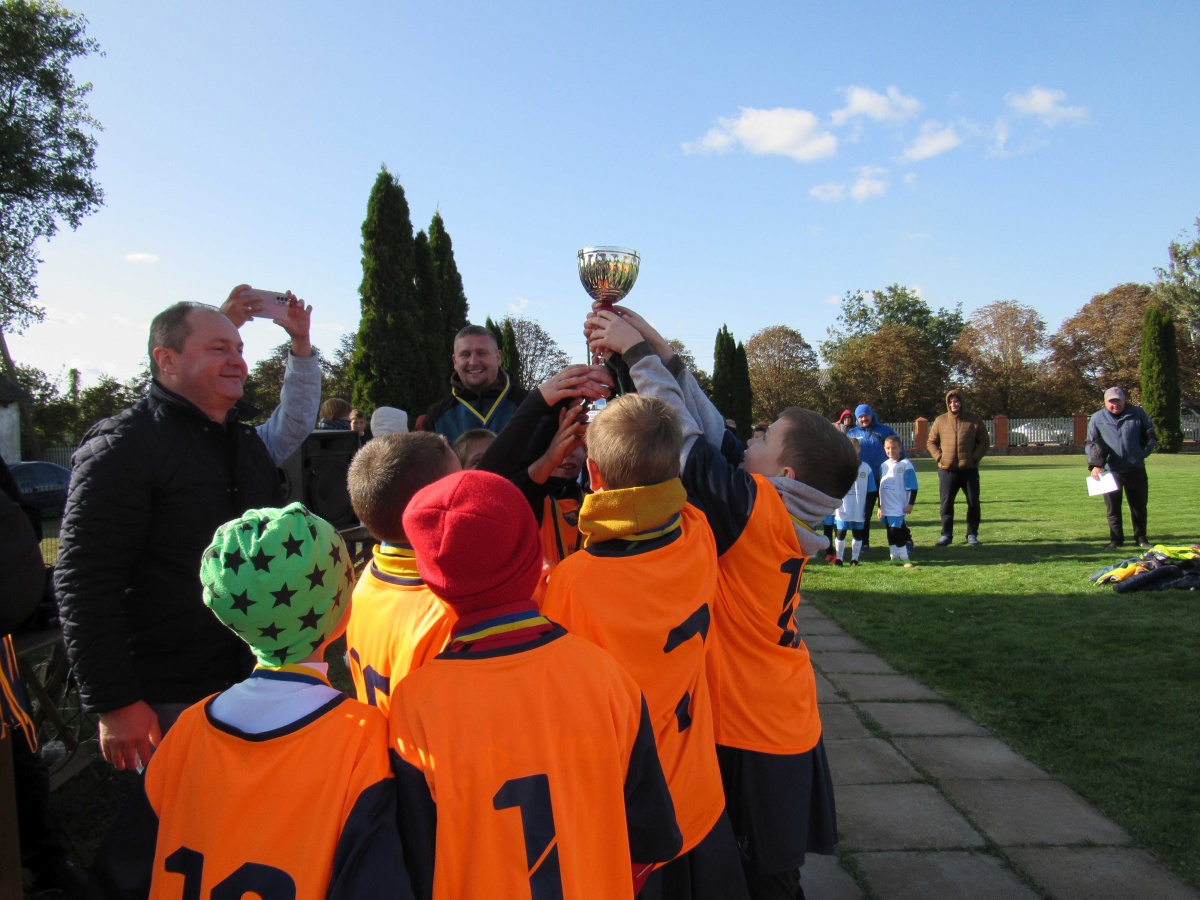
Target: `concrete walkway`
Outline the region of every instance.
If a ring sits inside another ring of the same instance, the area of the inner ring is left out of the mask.
[[[803,884],[808,900],[981,900],[1099,900],[1141,898],[1196,900],[1200,895],[1132,844],[1130,836],[1079,796],[948,705],[931,689],[897,672],[818,610],[802,603],[797,618],[814,663],[826,747],[835,784],[840,841],[838,858],[809,855],[803,870]]]

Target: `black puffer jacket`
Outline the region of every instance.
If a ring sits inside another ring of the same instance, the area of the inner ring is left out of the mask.
[[[248,408],[235,406],[222,427],[185,399],[155,383],[147,399],[91,428],[77,451],[60,539],[56,581],[65,638],[80,683],[82,703],[89,712],[105,712],[136,702],[193,702],[246,677],[253,663],[248,647],[203,605],[199,575],[201,557],[218,526],[252,508],[277,505],[282,498],[278,473],[256,429],[237,420]]]

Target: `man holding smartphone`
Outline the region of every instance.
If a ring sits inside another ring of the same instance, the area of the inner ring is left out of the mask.
[[[251,508],[278,505],[282,494],[276,468],[309,435],[320,402],[321,372],[310,341],[311,309],[288,292],[286,316],[275,321],[292,337],[279,406],[266,422],[254,428],[240,421],[254,411],[240,403],[248,373],[238,328],[263,311],[263,298],[246,285],[237,286],[220,309],[201,303],[179,302],[160,313],[151,324],[149,346],[152,383],[148,396],[132,407],[91,427],[75,454],[70,491],[62,523],[56,581],[67,647],[79,681],[82,708],[98,715],[101,750],[106,760],[120,770],[144,766],[161,736],[186,706],[247,676],[252,665],[243,642],[216,621],[203,604],[198,574],[202,555],[217,527]]]

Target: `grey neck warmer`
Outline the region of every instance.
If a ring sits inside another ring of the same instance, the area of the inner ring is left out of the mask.
[[[818,526],[825,517],[835,512],[841,504],[841,498],[832,498],[806,484],[795,479],[784,476],[776,476],[768,479],[778,492],[790,514],[800,521],[814,528]],[[829,541],[824,535],[793,524],[794,528],[802,550],[810,558],[819,555],[829,547]]]

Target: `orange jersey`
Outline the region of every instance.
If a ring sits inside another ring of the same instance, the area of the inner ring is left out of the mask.
[[[289,727],[259,735],[247,735],[210,719],[207,700],[186,709],[157,749],[145,773],[145,794],[159,821],[149,897],[173,900],[183,897],[241,897],[248,891],[256,896],[320,900],[332,895],[379,896],[390,890],[408,897],[407,877],[400,862],[373,858],[373,847],[394,856],[400,847],[394,821],[377,821],[395,815],[395,789],[388,758],[386,722],[378,712],[345,696],[340,697]],[[363,870],[403,881],[399,884],[362,884]],[[392,840],[373,844],[370,833],[373,828],[390,829]],[[345,889],[333,891],[331,881]]]
[[[815,679],[807,647],[797,634],[792,617],[799,599],[799,587],[805,560],[789,514],[777,491],[763,475],[752,475],[757,489],[751,512],[739,537],[719,558],[719,583],[708,662],[708,678],[712,691],[716,742],[722,745],[773,754],[792,754],[810,751],[822,734],[817,706]]]
[[[679,837],[640,691],[634,682],[604,650],[557,628],[525,645],[475,653],[445,652],[398,684],[390,718],[390,734],[400,788],[421,777],[436,808],[436,854],[433,861],[432,896],[436,900],[482,897],[632,898],[631,849],[647,863],[665,861],[678,853]],[[415,798],[400,797],[402,813],[419,805]],[[419,892],[424,893],[424,874],[415,874]],[[406,831],[411,848],[423,842]],[[629,790],[635,775],[642,787]],[[654,803],[643,802],[650,793],[659,799]]]
[[[578,520],[580,502],[571,496],[560,500],[548,495],[543,499],[543,508],[540,526],[540,534],[543,554],[551,570],[565,558],[579,549],[580,543]]]
[[[705,673],[705,644],[717,588],[718,573],[715,540],[703,515],[692,506],[683,506],[678,528],[650,540],[628,541],[616,538],[593,544],[562,561],[551,577],[543,613],[569,630],[608,650],[634,679],[645,695],[660,757],[673,800],[685,853],[707,836],[724,808],[724,798],[715,749],[712,715]]]
[[[373,561],[362,574],[354,590],[352,607],[346,633],[349,665],[358,699],[380,709],[386,717],[395,685],[412,671],[437,655],[447,645],[451,627],[458,617],[425,586],[418,573],[412,549],[402,545],[384,545],[375,547]]]

